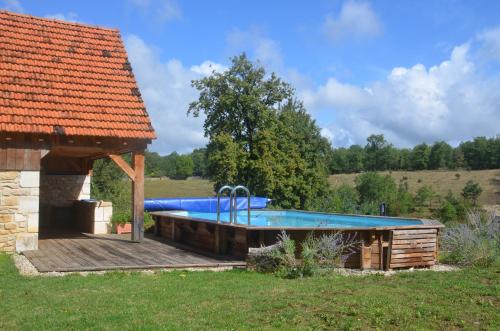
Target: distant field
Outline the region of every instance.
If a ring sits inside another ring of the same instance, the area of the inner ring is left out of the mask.
[[[441,195],[446,195],[449,189],[456,194],[460,194],[465,184],[469,179],[479,183],[483,190],[483,192],[480,198],[480,203],[489,205],[500,204],[500,169],[494,170],[460,171],[402,171],[382,172],[385,174],[390,174],[397,182],[406,176],[411,191],[415,193],[421,186],[426,185],[431,186],[435,192]],[[340,174],[330,176],[329,181],[331,185],[336,186],[346,183],[350,185],[354,185],[354,180],[358,174]],[[456,174],[460,175],[457,179]]]
[[[208,196],[213,196],[213,183],[207,180],[201,179],[173,180],[169,179],[145,179],[145,198],[160,197],[185,197]]]
[[[441,195],[445,195],[450,190],[456,194],[460,194],[463,187],[468,180],[472,180],[479,183],[483,189],[483,194],[481,195],[480,202],[489,205],[500,204],[500,169],[494,170],[468,171],[418,171],[414,172],[406,171],[393,171],[391,174],[397,182],[404,177],[408,178],[410,190],[414,192],[424,185],[428,185],[432,187],[435,192]],[[174,180],[167,179],[163,180],[155,179],[147,179],[145,182],[145,193],[146,197],[177,197],[200,196],[213,196],[213,185],[210,181],[202,179]],[[340,175],[332,175],[329,179],[330,184],[337,186],[343,183],[353,185],[355,177],[359,174],[342,174]],[[459,179],[455,175],[460,174]]]

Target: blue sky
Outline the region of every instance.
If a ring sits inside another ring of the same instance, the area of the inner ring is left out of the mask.
[[[0,0],[0,7],[28,14],[119,28],[125,41],[134,70],[159,137],[151,148],[163,154],[173,151],[187,152],[206,143],[202,133],[202,120],[186,117],[187,104],[197,96],[190,86],[190,80],[202,77],[213,69],[224,70],[229,57],[244,51],[267,68],[277,72],[296,87],[298,96],[304,100],[306,107],[335,146],[363,143],[370,133],[383,133],[397,146],[407,146],[424,141],[446,140],[454,144],[477,135],[493,136],[500,132],[500,1],[341,1],[329,0],[307,1],[186,1],[164,0],[72,1]]]

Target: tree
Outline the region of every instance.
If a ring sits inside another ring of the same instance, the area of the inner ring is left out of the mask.
[[[176,152],[172,152],[172,153],[168,155],[163,157],[161,168],[162,168],[162,174],[168,177],[173,178],[176,176],[176,160],[179,156],[180,155]]]
[[[430,152],[430,149],[428,145],[424,143],[417,145],[413,148],[413,149],[410,156],[410,161],[412,170],[424,170],[428,168]]]
[[[202,177],[206,177],[208,173],[208,165],[207,152],[206,148],[200,148],[198,149],[194,149],[190,156],[191,156],[194,166],[193,171],[193,175]]]
[[[188,155],[179,155],[175,160],[175,176],[173,176],[177,179],[185,179],[193,174],[193,170],[194,166],[192,158]]]
[[[334,149],[331,153],[331,155],[329,158],[329,167],[330,173],[334,174],[347,173],[349,172],[349,153],[347,149],[343,148],[336,148],[338,149]]]
[[[361,146],[357,145],[351,145],[348,150],[347,156],[348,164],[348,172],[351,173],[358,173],[363,171],[364,169],[365,155],[365,151]]]
[[[158,153],[154,152],[145,151],[145,176],[152,177],[165,175],[163,173],[162,164],[163,160],[162,158]]]
[[[390,162],[392,149],[392,145],[387,142],[382,134],[378,135],[371,134],[367,139],[367,143],[365,147],[365,154],[366,158],[365,165],[366,166],[365,170],[372,171],[379,171],[388,170]]]
[[[356,177],[355,182],[355,186],[360,198],[360,204],[372,204],[377,210],[379,204],[383,202],[390,204],[395,201],[397,194],[397,188],[394,180],[390,175],[383,176],[374,172],[367,172]]]
[[[424,185],[418,189],[416,193],[415,200],[416,204],[421,207],[430,206],[431,199],[436,195],[430,186]]]
[[[488,169],[490,165],[489,147],[488,140],[484,137],[476,137],[473,141],[469,141],[461,144],[459,146],[463,153],[465,162],[468,167],[474,170],[483,169]]]
[[[131,187],[124,172],[109,158],[95,160],[93,164],[93,172],[91,180],[91,196],[93,199],[109,201],[113,202],[113,210],[116,212],[129,211],[131,207]],[[124,160],[129,161],[130,159],[130,155],[124,155]]]
[[[209,175],[215,182],[215,189],[224,184],[246,184],[253,194],[265,195],[275,200],[277,205],[287,208],[304,208],[309,200],[328,190],[326,162],[331,146],[321,135],[319,128],[307,113],[301,103],[293,98],[293,89],[274,74],[267,75],[264,69],[248,60],[245,54],[231,58],[232,66],[223,73],[215,73],[202,79],[193,81],[192,85],[200,91],[199,99],[191,103],[188,113],[198,117],[203,112],[206,116],[204,126],[205,136],[209,138],[208,151]]]
[[[432,146],[430,150],[429,157],[428,169],[450,169],[454,168],[453,159],[453,149],[450,145],[443,141],[435,142]]]
[[[471,180],[469,180],[464,187],[462,191],[462,195],[466,201],[472,203],[475,207],[477,204],[478,199],[482,192],[482,189],[479,184],[474,182]]]

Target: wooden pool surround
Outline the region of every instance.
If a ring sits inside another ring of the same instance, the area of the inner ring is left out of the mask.
[[[428,267],[436,264],[438,255],[438,243],[439,231],[445,226],[434,220],[420,219],[423,224],[402,226],[362,227],[345,229],[323,228],[312,227],[312,228],[297,227],[284,229],[297,244],[300,250],[300,243],[310,234],[317,236],[327,233],[341,232],[347,235],[355,235],[356,239],[360,241],[360,247],[347,259],[345,266],[351,268],[387,270],[400,268],[423,267]],[[184,244],[216,254],[232,256],[241,259],[247,258],[249,248],[254,248],[276,244],[278,234],[283,230],[280,228],[249,226],[241,224],[217,223],[212,221],[177,215],[167,212],[153,212],[152,216],[155,221],[155,234],[171,241]]]

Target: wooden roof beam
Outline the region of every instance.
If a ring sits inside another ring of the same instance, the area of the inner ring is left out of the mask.
[[[135,181],[136,177],[136,173],[134,169],[119,155],[113,154],[109,154],[110,159],[113,160],[118,167],[127,174],[128,177],[133,181]]]

